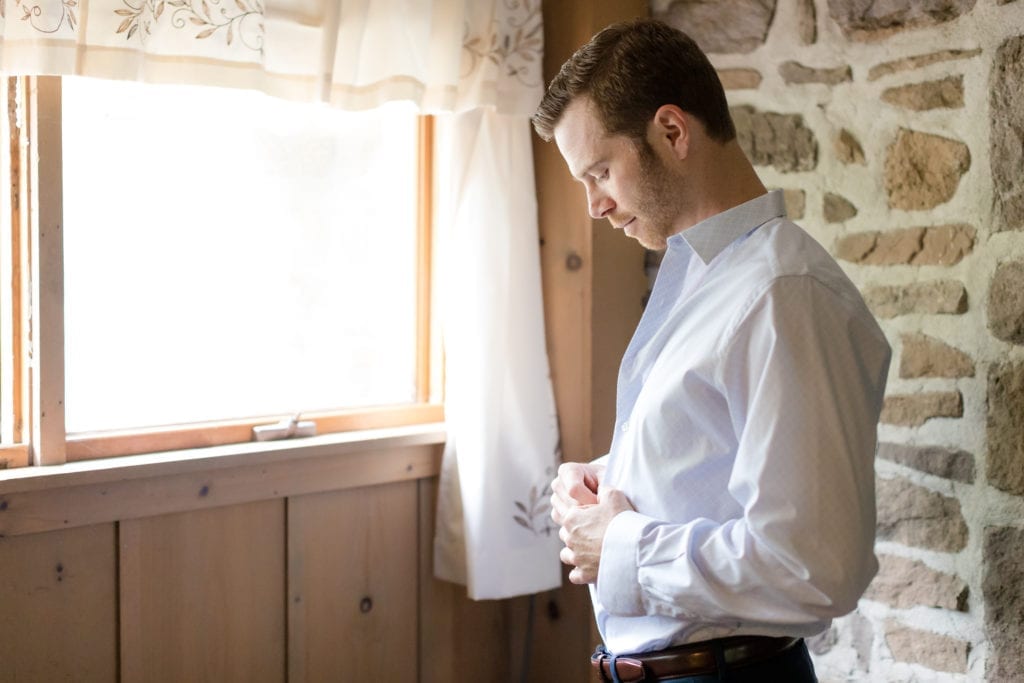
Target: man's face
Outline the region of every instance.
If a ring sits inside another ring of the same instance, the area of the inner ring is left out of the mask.
[[[579,98],[568,105],[554,130],[555,141],[573,176],[585,185],[590,215],[594,218],[607,218],[614,228],[621,229],[648,249],[664,249],[669,236],[679,231],[675,223],[681,212],[680,178],[672,172],[646,140],[638,143],[623,135],[609,136],[587,98]]]

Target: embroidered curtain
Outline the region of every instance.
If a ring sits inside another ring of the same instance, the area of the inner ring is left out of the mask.
[[[539,97],[542,30],[539,0],[0,0],[0,71],[21,74],[79,75],[157,83],[173,82],[257,89],[291,99],[328,102],[347,109],[367,109],[392,100],[412,100],[426,113],[466,110],[489,105],[504,113],[530,114]]]
[[[437,114],[437,230],[440,258],[442,323],[446,347],[446,419],[449,433],[441,479],[435,563],[437,576],[466,584],[471,598],[500,598],[559,586],[558,538],[548,519],[548,485],[557,464],[557,425],[544,342],[533,169],[528,118],[541,97],[542,24],[539,0],[0,0],[0,70],[9,74],[79,75],[157,83],[181,83],[255,89],[292,100],[325,102],[344,109],[368,109],[396,99],[415,103],[421,112]]]

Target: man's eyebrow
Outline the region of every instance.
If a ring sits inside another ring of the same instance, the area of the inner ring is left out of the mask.
[[[582,183],[584,177],[590,173],[595,168],[606,162],[606,157],[602,157],[590,163],[581,171],[577,174],[573,174],[574,178]]]

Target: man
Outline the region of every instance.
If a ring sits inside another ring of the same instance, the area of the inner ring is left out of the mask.
[[[767,192],[737,143],[723,89],[712,66],[690,37],[654,20],[608,26],[570,58],[552,81],[533,121],[543,139],[554,139],[573,176],[585,186],[590,212],[651,249],[666,249],[652,295],[619,367],[616,427],[609,453],[589,464],[563,463],[553,484],[552,513],[566,547],[560,553],[574,583],[589,584],[604,646],[592,658],[605,680],[815,681],[815,673],[802,638],[825,630],[833,618],[851,611],[878,568],[873,549],[875,519],[873,462],[877,425],[890,359],[889,345],[856,289],[825,250],[786,217],[780,191]]]

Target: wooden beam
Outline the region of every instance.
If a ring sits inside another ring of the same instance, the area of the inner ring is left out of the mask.
[[[31,363],[31,452],[33,465],[49,465],[65,463],[64,361],[63,280],[63,256],[61,94],[59,77],[40,76],[28,78],[28,120],[30,148],[34,154],[30,177],[31,235],[32,346]]]
[[[66,453],[68,462],[129,455],[163,452],[251,442],[254,426],[271,423],[277,418],[250,419],[71,435],[67,438]],[[439,404],[414,404],[343,411],[302,413],[301,419],[315,421],[318,435],[395,427],[441,423],[444,418],[444,407]]]
[[[535,137],[534,152],[542,246],[541,250],[547,341],[558,414],[564,460],[588,461],[607,452],[614,425],[615,387],[619,361],[640,317],[647,285],[643,267],[644,251],[635,241],[615,233],[605,221],[592,221],[588,215],[584,189],[570,175],[556,147]],[[537,597],[534,615],[530,680],[586,681],[592,677],[587,658],[598,640],[587,590],[564,581],[561,589]],[[647,0],[562,0],[543,4],[545,41],[544,78],[547,83],[571,54],[605,26],[615,22],[648,15]],[[509,602],[510,623],[524,625],[529,606],[526,597]],[[523,643],[522,627],[512,635],[512,643]]]
[[[534,155],[542,248],[541,252],[547,341],[561,432],[563,456],[567,460],[589,460],[606,452],[614,420],[615,385],[618,363],[642,311],[642,299],[647,287],[643,269],[644,250],[635,241],[614,232],[605,220],[595,221],[589,217],[583,187],[571,177],[555,145],[534,137]],[[573,52],[608,24],[648,14],[647,3],[639,0],[613,1],[566,0],[544,5],[545,46],[544,79],[548,82]]]

